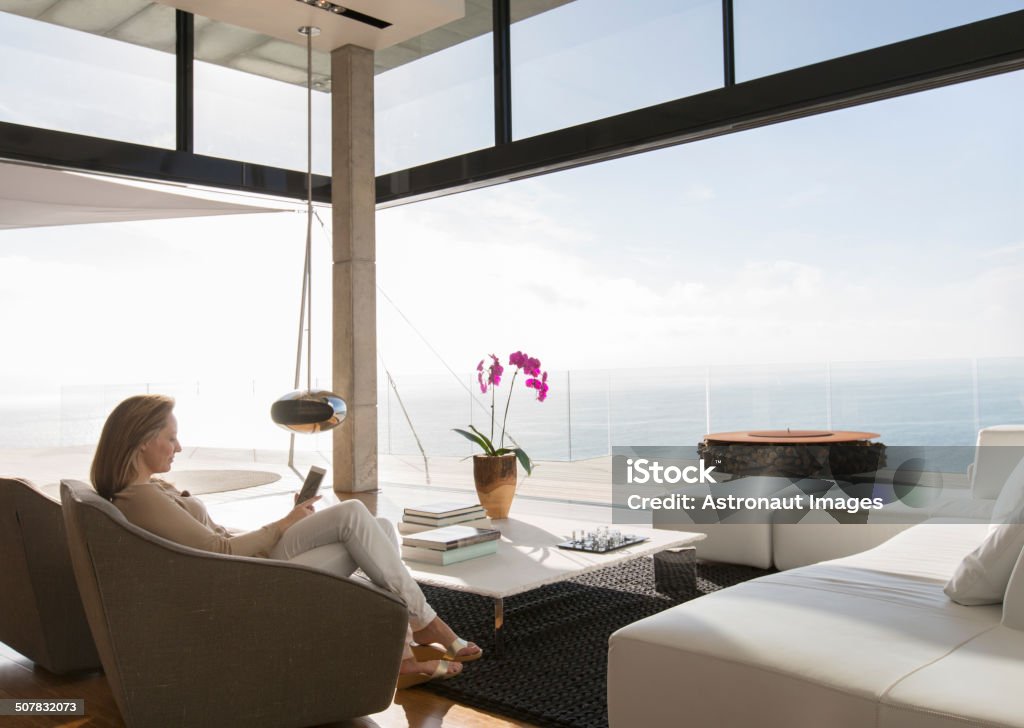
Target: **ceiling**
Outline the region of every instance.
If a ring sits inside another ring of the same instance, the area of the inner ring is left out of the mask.
[[[160,4],[167,5],[218,21],[242,27],[289,42],[295,42],[296,28],[313,24],[321,29],[321,34],[313,39],[313,48],[327,52],[345,45],[354,45],[373,50],[385,48],[417,36],[461,18],[465,13],[465,0],[340,0],[337,4],[343,12],[354,13],[352,18],[299,0],[160,0]],[[328,6],[334,4],[329,0],[318,0]]]
[[[220,192],[201,190],[180,186],[150,183],[35,166],[0,162],[0,230],[80,224],[284,211],[297,209],[296,204]]]
[[[383,30],[292,0],[59,0],[0,0],[0,10],[165,52],[175,52],[175,6],[194,13],[195,59],[294,84],[306,85],[304,38],[295,30],[303,24],[316,24],[323,32],[314,42],[313,65],[315,89],[330,91],[330,49],[350,43],[375,50],[375,73],[380,73],[492,31],[491,0],[344,0],[344,6],[392,24]],[[516,0],[512,4],[512,22],[549,10],[573,0]]]
[[[330,88],[330,48],[352,42],[375,51],[375,73],[381,73],[492,31],[491,0],[345,0],[345,6],[392,23],[388,28],[378,29],[293,0],[7,0],[0,0],[1,11],[169,53],[175,50],[175,6],[194,12],[195,59],[286,82],[305,86],[305,38],[295,31],[301,25],[314,23],[324,30],[317,40],[320,50],[314,50],[314,87],[327,92]],[[0,229],[274,211],[292,208],[265,200],[34,166],[0,162]],[[512,22],[541,13],[573,0],[513,0]]]

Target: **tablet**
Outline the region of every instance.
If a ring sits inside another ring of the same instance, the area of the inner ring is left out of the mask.
[[[296,503],[302,503],[314,497],[319,489],[326,473],[326,469],[316,466],[312,466],[309,471],[298,496]]]

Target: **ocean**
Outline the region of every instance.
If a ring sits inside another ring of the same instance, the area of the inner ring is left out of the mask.
[[[578,460],[608,455],[614,446],[694,446],[709,432],[756,429],[840,429],[876,432],[890,446],[973,445],[980,427],[998,424],[1024,424],[1024,358],[888,362],[578,370],[551,373],[548,401],[541,403],[517,379],[510,409],[505,444],[517,443],[538,460]],[[59,387],[51,394],[34,399],[22,392],[17,402],[0,400],[0,448],[33,448],[94,444],[107,414],[118,401],[136,392],[161,392],[174,396],[184,446],[287,450],[288,434],[269,420],[269,406],[283,391],[279,384],[242,378],[226,382],[146,383]],[[378,396],[379,449],[383,454],[419,454],[421,446],[428,456],[469,456],[475,447],[450,430],[472,424],[486,433],[490,431],[490,397],[479,394],[474,373],[459,381],[449,375],[397,377],[393,388],[382,371]],[[330,435],[297,438],[296,448],[331,453]],[[496,434],[499,438],[507,390],[508,378],[498,389]]]

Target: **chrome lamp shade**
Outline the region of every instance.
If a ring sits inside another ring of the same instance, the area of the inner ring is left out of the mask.
[[[335,393],[324,390],[295,390],[280,397],[271,407],[271,418],[279,426],[294,433],[309,434],[331,430],[339,425],[346,417],[347,407],[343,399]]]
[[[319,28],[312,26],[303,26],[297,30],[306,37],[307,67],[307,179],[305,260],[303,271],[294,386],[297,388],[281,397],[271,405],[271,418],[276,424],[292,433],[288,464],[294,468],[294,434],[311,434],[331,430],[341,424],[347,413],[347,406],[340,396],[328,390],[313,389],[311,364],[312,342],[312,299],[311,288],[313,203],[312,198],[312,37],[319,34]],[[298,389],[301,372],[303,333],[305,325],[306,337],[307,389]]]

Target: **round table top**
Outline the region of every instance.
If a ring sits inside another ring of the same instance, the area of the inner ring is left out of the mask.
[[[880,437],[879,433],[853,431],[803,430],[768,430],[713,433],[705,435],[704,442],[716,444],[813,444],[848,443],[868,440]]]

